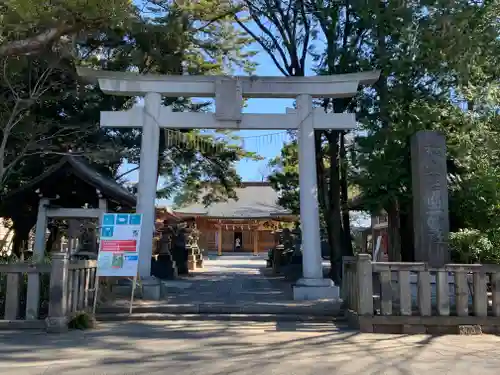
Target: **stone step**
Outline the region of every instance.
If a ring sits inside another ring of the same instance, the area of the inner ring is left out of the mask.
[[[150,303],[145,304],[140,301],[134,303],[133,310],[136,313],[184,314],[270,314],[324,316],[343,316],[343,310],[339,303],[317,303],[305,304],[287,303],[278,304],[244,303],[239,304],[219,303],[189,303],[183,304],[161,303],[154,304]],[[110,303],[110,304],[98,307],[97,312],[105,314],[113,314],[128,313],[129,309],[129,301],[125,301],[121,300]]]
[[[176,320],[205,321],[225,321],[270,322],[311,322],[332,323],[341,325],[347,327],[347,321],[344,316],[337,317],[327,316],[295,314],[179,314],[157,313],[139,313],[133,312],[132,314],[124,313],[120,313],[114,314],[110,313],[104,314],[97,314],[96,319],[103,322],[114,321],[160,321],[165,320],[172,321]]]

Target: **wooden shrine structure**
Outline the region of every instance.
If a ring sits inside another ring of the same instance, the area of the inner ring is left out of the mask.
[[[63,157],[38,177],[25,184],[2,199],[2,211],[9,214],[14,223],[16,237],[28,240],[30,230],[35,226],[35,236],[33,248],[33,254],[42,258],[46,250],[60,249],[61,234],[51,230],[47,240],[47,230],[50,218],[67,221],[67,246],[69,251],[76,251],[79,238],[82,232],[81,223],[85,220],[94,222],[93,227],[98,226],[98,220],[103,212],[130,212],[135,209],[136,197],[112,178],[87,161],[84,157],[68,155]],[[93,251],[97,252],[95,245]]]
[[[237,200],[229,200],[221,202],[216,202],[206,207],[201,203],[195,203],[174,210],[174,214],[180,218],[193,217],[200,232],[199,246],[208,251],[216,251],[219,255],[229,252],[252,252],[256,254],[267,251],[275,246],[275,240],[274,231],[280,228],[281,224],[295,222],[298,218],[290,212],[277,204],[278,198],[276,191],[266,182],[244,182],[236,190]],[[205,193],[202,191],[199,202]]]

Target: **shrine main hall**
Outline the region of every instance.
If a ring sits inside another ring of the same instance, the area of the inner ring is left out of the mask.
[[[174,209],[172,213],[179,218],[191,218],[195,220],[197,227],[200,232],[199,246],[206,251],[213,252],[220,254],[234,252],[250,252],[255,254],[266,251],[275,246],[275,240],[274,231],[279,228],[281,223],[291,223],[297,220],[296,216],[277,204],[278,195],[268,182],[244,182],[235,189],[237,200],[233,199],[213,203],[206,207],[203,203],[194,203]],[[157,210],[157,222],[166,219],[165,215],[172,215],[163,210]],[[200,202],[205,192],[202,191],[198,200]]]

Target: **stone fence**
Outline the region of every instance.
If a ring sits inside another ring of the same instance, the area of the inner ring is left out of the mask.
[[[48,331],[57,331],[66,330],[69,319],[75,312],[86,311],[91,311],[94,299],[97,262],[92,260],[86,261],[70,262],[67,253],[52,253],[50,264],[46,263],[32,264],[26,263],[0,264],[0,275],[2,282],[0,286],[0,328],[41,328],[46,327]]]
[[[466,331],[480,331],[488,333],[500,333],[500,266],[483,264],[448,264],[441,268],[433,268],[424,263],[382,262],[372,262],[369,254],[360,254],[355,257],[343,257],[343,268],[342,296],[344,301],[348,321],[362,332],[391,333],[458,333]]]

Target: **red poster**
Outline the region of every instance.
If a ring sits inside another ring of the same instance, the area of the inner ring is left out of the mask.
[[[122,252],[136,252],[137,250],[136,244],[137,245],[136,240],[101,240],[101,251]]]

